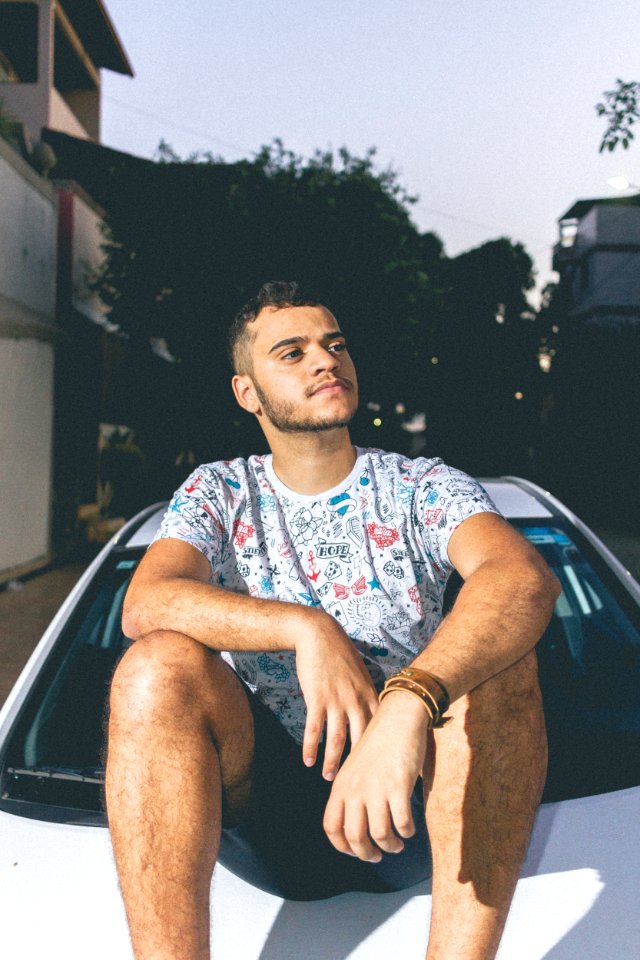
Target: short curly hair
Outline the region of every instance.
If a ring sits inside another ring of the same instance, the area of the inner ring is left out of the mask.
[[[296,281],[271,281],[262,285],[256,296],[249,300],[238,312],[231,323],[228,333],[228,349],[231,365],[236,374],[252,373],[250,346],[255,334],[249,325],[254,322],[261,310],[268,306],[276,309],[301,306],[317,306],[320,302],[316,295]]]

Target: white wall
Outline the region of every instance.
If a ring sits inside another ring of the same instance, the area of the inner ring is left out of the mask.
[[[55,299],[57,217],[57,197],[51,185],[35,174],[17,153],[0,140],[0,294],[39,315],[40,320],[53,322]]]
[[[38,339],[0,339],[0,582],[11,575],[35,568],[49,559],[53,397],[53,344]]]
[[[55,281],[56,275],[57,197],[52,187],[33,172],[16,152],[0,140],[0,581],[38,567],[49,560],[53,400]]]

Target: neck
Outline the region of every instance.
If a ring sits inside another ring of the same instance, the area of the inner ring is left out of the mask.
[[[351,443],[347,427],[320,433],[282,434],[269,438],[272,455],[272,463],[274,471],[283,484],[295,492],[307,495],[324,492],[339,484],[351,472],[356,460],[356,451]]]

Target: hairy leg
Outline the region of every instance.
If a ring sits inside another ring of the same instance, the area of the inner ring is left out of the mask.
[[[239,680],[220,657],[195,641],[178,634],[163,632],[135,642],[120,662],[112,683],[106,787],[108,816],[115,857],[136,960],[209,960],[209,907],[210,885],[220,839],[222,787],[231,805],[240,808],[248,793],[253,744],[253,723],[250,708]]]
[[[454,704],[449,713],[455,719],[433,733],[425,772],[426,814],[433,855],[433,907],[427,960],[491,960],[495,957],[529,838],[546,773],[546,738],[534,654],[530,655],[488,681]]]

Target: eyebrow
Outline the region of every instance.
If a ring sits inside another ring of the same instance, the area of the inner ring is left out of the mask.
[[[297,336],[280,340],[272,346],[268,352],[270,354],[280,348],[286,346],[307,342],[309,338],[306,338],[301,336]],[[341,331],[337,330],[322,335],[321,340],[326,340],[340,338],[345,339],[344,335]]]

